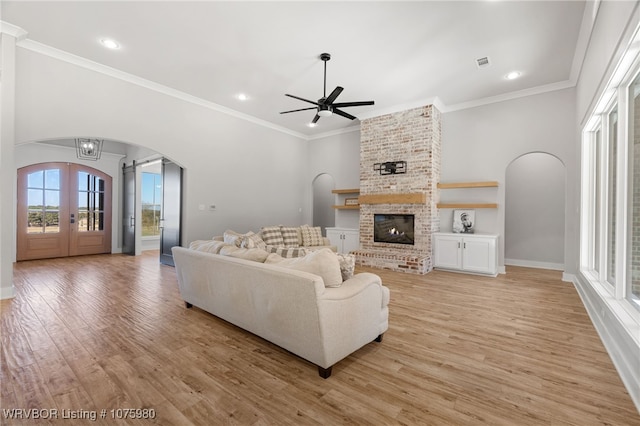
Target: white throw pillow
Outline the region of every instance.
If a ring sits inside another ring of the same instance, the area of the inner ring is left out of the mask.
[[[343,281],[345,281],[353,277],[355,268],[355,255],[351,254],[336,253],[336,255],[338,258]]]
[[[267,251],[257,248],[253,248],[249,249],[245,248],[240,248],[236,250],[230,251],[226,254],[230,257],[238,258],[263,263],[269,255]]]
[[[190,242],[189,249],[211,253],[215,254],[219,254],[220,250],[225,246],[230,245],[222,241],[208,240],[198,240]]]
[[[241,234],[231,230],[228,230],[224,232],[223,237],[224,242],[234,245],[238,247],[241,247],[242,241],[247,235],[248,234]]]
[[[266,259],[264,263],[269,263],[292,269],[311,273],[322,277],[325,287],[340,287],[343,281],[338,258],[332,250],[327,248],[314,251],[302,257],[294,258],[283,258],[276,254],[270,254]]]

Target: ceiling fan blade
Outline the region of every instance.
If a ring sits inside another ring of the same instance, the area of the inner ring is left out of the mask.
[[[335,114],[336,114],[349,119],[352,120],[356,119],[356,117],[352,115],[340,110],[336,108],[333,108],[332,112]]]
[[[319,105],[319,103],[296,96],[288,94],[286,94],[284,95],[293,98],[310,103],[315,105]]]
[[[316,107],[308,107],[310,108],[305,108],[293,110],[288,111],[280,112],[280,114],[283,114],[295,112],[309,110],[314,110],[318,108]]]
[[[355,102],[351,102],[335,103],[331,105],[334,107],[344,107],[357,106],[374,105],[374,101],[357,101]]]
[[[320,117],[317,113],[312,121],[312,123],[316,123],[319,119]]]
[[[326,99],[324,102],[325,105],[331,105],[333,102],[340,94],[344,89],[342,87],[338,86],[337,86]]]

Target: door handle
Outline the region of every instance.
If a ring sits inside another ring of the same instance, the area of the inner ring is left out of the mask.
[[[71,224],[75,223],[75,218],[73,213],[71,214],[70,215],[70,222]]]
[[[159,228],[162,229],[164,228],[164,219],[160,219],[159,222]]]
[[[134,216],[130,216],[130,225],[128,226],[133,227],[135,226],[135,218]]]

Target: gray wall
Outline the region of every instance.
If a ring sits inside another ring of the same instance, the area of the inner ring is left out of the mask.
[[[440,201],[477,202],[498,202],[498,209],[476,209],[476,232],[500,234],[499,265],[504,265],[505,218],[505,204],[506,200],[505,185],[507,168],[512,161],[525,154],[533,152],[544,152],[554,155],[565,164],[568,176],[578,175],[577,169],[579,157],[576,149],[575,116],[575,89],[565,89],[443,114],[443,124],[441,182],[498,181],[499,188],[440,190]],[[578,248],[573,242],[579,229],[574,217],[578,206],[577,183],[567,179],[565,188],[566,198],[563,212],[565,236],[565,272],[571,274],[577,270]],[[440,209],[441,231],[450,231],[452,224],[452,209]],[[536,220],[525,213],[524,221]]]

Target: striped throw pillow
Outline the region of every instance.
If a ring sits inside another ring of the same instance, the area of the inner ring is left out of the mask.
[[[300,243],[298,237],[298,228],[294,227],[287,227],[281,226],[280,228],[282,235],[285,247],[299,247]]]
[[[263,227],[261,231],[261,236],[266,245],[273,246],[284,246],[284,241],[280,227],[281,226],[273,226],[269,227]]]

